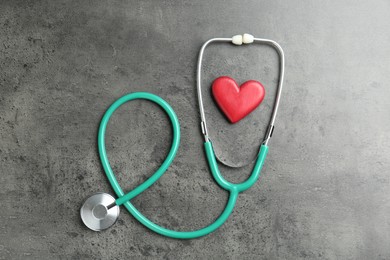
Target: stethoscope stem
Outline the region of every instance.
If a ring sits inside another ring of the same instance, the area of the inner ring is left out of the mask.
[[[122,206],[118,204],[117,203],[117,199],[116,201],[112,203],[107,206],[107,210],[109,210],[114,207],[117,206]]]

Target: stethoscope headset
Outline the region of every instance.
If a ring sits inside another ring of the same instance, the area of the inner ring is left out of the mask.
[[[87,227],[95,231],[98,231],[106,229],[115,223],[119,215],[120,210],[119,206],[123,205],[132,216],[149,229],[161,235],[173,238],[182,239],[190,239],[204,236],[214,231],[224,223],[232,212],[238,196],[238,194],[252,187],[258,179],[268,151],[268,143],[273,133],[275,121],[280,101],[284,76],[284,53],[281,47],[277,42],[267,39],[255,38],[251,35],[245,34],[243,35],[237,35],[230,38],[213,38],[204,43],[200,50],[197,66],[197,93],[201,122],[200,126],[204,139],[204,147],[208,163],[213,177],[220,187],[229,192],[229,198],[224,210],[218,218],[210,225],[201,229],[193,231],[178,231],[167,229],[156,224],[144,216],[131,202],[131,200],[153,185],[165,172],[172,162],[178,150],[180,139],[180,128],[178,119],[172,107],[165,101],[161,98],[153,94],[144,92],[137,92],[128,94],[121,97],[112,104],[105,113],[101,121],[98,133],[98,149],[103,168],[110,183],[114,191],[118,198],[116,199],[112,196],[106,193],[98,193],[88,198],[81,208],[80,212],[82,220]],[[201,81],[202,62],[205,50],[208,45],[217,42],[228,43],[230,42],[237,45],[256,43],[271,45],[277,52],[279,57],[279,77],[275,99],[270,121],[267,128],[263,141],[260,147],[254,167],[249,178],[241,183],[232,183],[224,179],[219,170],[217,160],[207,128],[202,96]],[[107,156],[105,145],[105,134],[108,122],[113,113],[123,104],[135,99],[141,99],[148,100],[157,104],[166,112],[171,122],[173,131],[173,137],[170,150],[166,158],[161,165],[153,175],[140,185],[131,191],[126,193],[122,189],[119,184],[112,169]]]

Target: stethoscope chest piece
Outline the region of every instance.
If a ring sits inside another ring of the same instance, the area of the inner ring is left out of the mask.
[[[92,230],[96,231],[100,231],[108,228],[112,226],[117,220],[119,216],[120,210],[119,206],[115,205],[115,198],[110,195],[106,193],[97,193],[87,199],[81,208],[80,212],[81,218],[85,225]]]

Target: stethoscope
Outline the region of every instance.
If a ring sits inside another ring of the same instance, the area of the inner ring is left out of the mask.
[[[190,239],[204,236],[214,231],[224,223],[232,212],[239,194],[253,186],[259,177],[268,151],[268,144],[269,140],[272,136],[273,130],[281,95],[284,75],[284,53],[280,45],[274,41],[266,39],[256,38],[248,34],[238,35],[229,38],[213,38],[204,43],[200,50],[197,67],[197,90],[199,107],[201,119],[201,130],[204,137],[204,147],[209,167],[215,180],[219,186],[229,192],[229,198],[224,210],[218,218],[210,225],[201,229],[193,231],[178,231],[167,229],[156,224],[147,218],[140,212],[136,208],[130,201],[154,184],[165,172],[172,162],[178,150],[180,139],[180,128],[178,119],[172,107],[165,101],[161,98],[151,93],[141,92],[131,93],[121,97],[112,104],[105,113],[101,121],[98,133],[98,149],[103,168],[110,183],[114,191],[118,198],[116,199],[112,196],[106,193],[98,193],[88,198],[81,208],[80,212],[82,220],[87,227],[95,231],[100,231],[106,229],[114,224],[118,218],[120,210],[119,206],[123,205],[128,211],[135,218],[146,227],[155,232],[161,235],[173,238],[182,239]],[[217,160],[207,128],[201,90],[201,74],[203,57],[206,47],[210,44],[217,42],[230,42],[236,45],[249,44],[255,42],[272,46],[277,51],[279,58],[279,80],[271,118],[256,160],[255,165],[249,178],[243,182],[238,184],[232,183],[224,179],[219,170]],[[105,134],[108,122],[113,113],[123,104],[135,99],[141,99],[153,102],[160,106],[167,114],[171,122],[173,131],[173,138],[170,150],[166,158],[158,170],[149,178],[143,183],[128,193],[125,193],[120,186],[110,165],[107,155],[105,145]]]

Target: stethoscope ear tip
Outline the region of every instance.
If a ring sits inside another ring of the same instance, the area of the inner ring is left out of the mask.
[[[87,199],[83,205],[80,210],[80,215],[83,222],[88,228],[94,231],[101,231],[110,227],[116,222],[119,216],[120,210],[119,206],[115,204],[115,198],[109,194],[105,193],[96,193]]]

